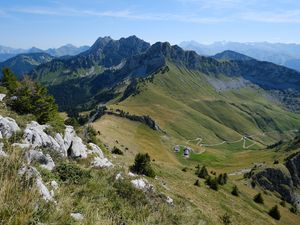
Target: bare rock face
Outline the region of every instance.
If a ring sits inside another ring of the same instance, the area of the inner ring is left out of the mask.
[[[9,138],[15,133],[19,131],[21,131],[18,125],[15,120],[9,117],[2,117],[0,114],[0,138]]]
[[[0,93],[0,101],[4,101],[3,100],[6,96],[6,94]]]
[[[294,185],[300,188],[300,152],[299,152],[295,155],[294,155],[287,160],[285,164],[285,165],[288,169],[291,175]]]
[[[33,147],[39,147],[50,148],[60,153],[63,157],[67,157],[67,156],[75,158],[87,158],[87,147],[83,143],[81,138],[77,136],[75,131],[72,126],[66,126],[64,137],[60,134],[56,133],[54,138],[50,135],[45,132],[46,129],[51,129],[50,125],[41,125],[33,120],[31,123],[29,123],[24,131],[24,144],[29,144]]]
[[[90,149],[89,153],[93,153],[97,155],[93,160],[92,163],[92,167],[97,168],[101,168],[112,167],[113,165],[104,155],[101,149],[96,145],[92,143],[89,143],[90,148],[91,146],[91,151]]]
[[[50,155],[48,154],[45,156],[41,151],[33,150],[29,150],[26,154],[25,156],[29,164],[36,162],[40,164],[40,166],[50,171],[54,170],[55,164]]]
[[[30,144],[36,147],[47,147],[52,148],[56,150],[60,150],[60,146],[54,138],[47,134],[44,130],[51,127],[48,125],[41,125],[38,123],[34,121],[31,121],[31,123],[27,124],[26,128],[24,131],[24,143],[26,144]]]

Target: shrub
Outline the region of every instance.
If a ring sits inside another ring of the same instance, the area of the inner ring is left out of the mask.
[[[296,205],[292,205],[291,209],[290,207],[290,212],[295,213],[293,214],[297,214],[298,211]]]
[[[20,85],[16,77],[9,68],[5,68],[2,70],[3,76],[1,81],[3,86],[7,88],[10,93],[14,93],[15,91],[18,87]]]
[[[277,205],[275,205],[269,212],[268,214],[272,217],[277,220],[280,220],[281,217],[280,212]]]
[[[113,154],[122,155],[124,155],[123,151],[118,148],[115,146],[114,147],[112,151]]]
[[[63,182],[77,184],[82,184],[86,182],[90,177],[91,179],[90,171],[85,170],[81,169],[78,165],[74,164],[66,163],[67,162],[63,162],[57,166],[56,167],[54,171]]]
[[[264,204],[264,201],[261,193],[257,193],[259,194],[255,195],[253,200],[257,203],[262,204]]]
[[[182,170],[183,172],[187,172],[188,168],[186,167],[185,166]]]
[[[280,202],[280,204],[282,207],[286,207],[286,202],[284,200]]]
[[[194,184],[196,186],[200,187],[200,183],[199,179],[197,179]]]
[[[204,166],[198,171],[197,172],[197,176],[200,178],[207,179],[205,178],[209,177],[208,171],[207,170],[205,166]]]
[[[138,153],[135,158],[135,160],[134,165],[130,166],[130,171],[139,174],[146,175],[146,176],[154,178],[155,176],[155,171],[152,169],[151,164],[151,160],[149,155],[147,154],[149,153],[144,154]]]
[[[218,184],[217,178],[212,178],[209,176],[208,176],[205,182],[210,188],[216,191],[218,191],[218,187],[219,189]]]
[[[223,173],[225,174],[221,174],[219,175],[217,180],[218,184],[223,185],[227,183],[227,179],[228,179],[227,173]]]
[[[231,194],[235,196],[239,196],[239,191],[237,186],[235,185],[232,190]]]
[[[224,215],[220,217],[221,220],[224,225],[229,225],[233,222],[231,222],[231,218],[229,214],[227,213],[224,214]]]

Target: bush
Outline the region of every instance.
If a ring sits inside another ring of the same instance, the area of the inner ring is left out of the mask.
[[[225,185],[227,183],[228,177],[227,173],[223,173],[225,174],[220,174],[218,177],[217,182],[218,180],[218,184],[223,185]]]
[[[257,203],[262,204],[264,204],[264,201],[261,193],[257,193],[259,194],[255,195],[253,200]]]
[[[7,88],[10,93],[14,93],[15,91],[18,87],[20,85],[16,77],[9,68],[5,68],[2,70],[3,76],[1,81],[3,86]]]
[[[199,179],[197,179],[194,184],[196,186],[200,187],[200,183]]]
[[[130,170],[131,172],[143,175],[154,178],[155,176],[155,171],[152,169],[151,164],[151,160],[149,155],[147,154],[149,153],[144,154],[138,153],[135,158],[135,160],[134,165],[130,166]]]
[[[186,167],[185,166],[182,170],[183,172],[187,172],[188,168]]]
[[[81,169],[78,165],[74,164],[66,163],[67,162],[63,162],[57,166],[56,167],[54,171],[54,173],[56,173],[62,182],[77,184],[82,184],[86,182],[90,177],[91,179],[90,171],[85,170]]]
[[[118,148],[115,146],[114,147],[112,151],[113,154],[122,155],[124,155],[123,151]]]
[[[291,209],[290,207],[290,212],[295,213],[293,214],[297,214],[298,211],[296,205],[292,205]]]
[[[235,196],[239,196],[239,191],[237,186],[235,185],[232,190],[231,194]]]
[[[221,220],[224,225],[229,225],[233,222],[231,222],[231,218],[229,214],[227,213],[224,214],[224,215],[220,217]]]
[[[207,170],[205,166],[204,166],[200,169],[199,167],[198,170],[196,173],[196,175],[200,178],[201,178],[205,179],[209,177],[208,171]]]
[[[281,217],[280,212],[277,205],[275,205],[269,212],[268,214],[272,217],[277,220],[280,220]]]
[[[208,176],[205,182],[210,188],[216,191],[218,191],[218,187],[219,189],[217,178],[212,178],[209,176]]]

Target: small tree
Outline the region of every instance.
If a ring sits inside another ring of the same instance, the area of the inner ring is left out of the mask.
[[[219,189],[218,184],[217,178],[211,178],[209,175],[206,179],[205,183],[212,189],[218,191],[218,187]]]
[[[262,204],[264,204],[264,201],[261,193],[257,193],[259,194],[255,195],[253,200],[257,203]]]
[[[145,175],[149,177],[155,177],[155,171],[152,169],[151,164],[151,160],[149,155],[147,154],[149,153],[144,154],[138,153],[135,158],[135,160],[134,165],[130,166],[130,171],[138,174]]]
[[[197,174],[199,178],[201,178],[206,179],[209,175],[207,170],[205,166],[203,166],[200,170],[198,174]]]
[[[225,174],[220,174],[218,177],[217,182],[218,180],[218,184],[223,185],[225,185],[227,183],[228,177],[227,173],[223,173]]]
[[[228,225],[232,224],[230,215],[227,213],[224,214],[224,215],[220,217],[221,220],[224,225]]]
[[[280,212],[277,205],[276,205],[269,211],[269,215],[275,219],[278,220],[280,220],[281,217]]]
[[[200,187],[200,183],[199,179],[197,179],[194,184],[196,186]]]
[[[235,196],[239,196],[239,191],[237,186],[235,185],[232,190],[231,194]]]
[[[13,94],[16,90],[19,85],[19,81],[18,83],[17,78],[12,72],[9,68],[4,68],[2,71],[3,75],[2,80],[2,85],[6,87],[9,90],[10,94]]]

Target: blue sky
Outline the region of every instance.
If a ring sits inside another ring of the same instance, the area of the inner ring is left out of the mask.
[[[261,41],[295,43],[300,43],[300,0],[295,0],[0,0],[0,45],[27,48],[33,46],[41,48],[56,47],[68,43],[78,45],[90,45],[100,36],[110,36],[115,39],[132,35],[134,34],[143,39],[152,43],[158,41],[168,41],[174,44],[187,40],[195,40],[202,43],[210,43],[216,41],[224,41],[254,42]]]

